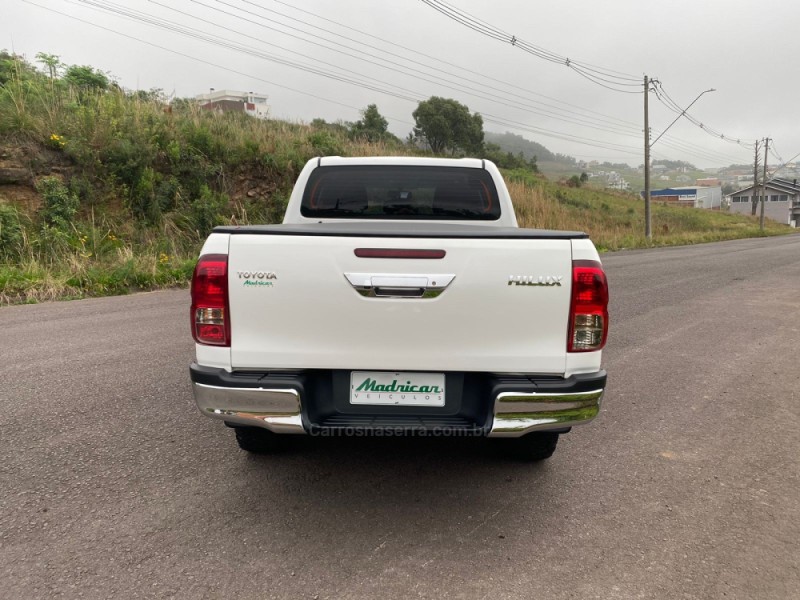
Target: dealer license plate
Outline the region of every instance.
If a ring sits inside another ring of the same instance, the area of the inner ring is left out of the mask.
[[[422,406],[441,407],[445,405],[445,376],[441,373],[387,372],[351,372],[350,403],[358,405]]]

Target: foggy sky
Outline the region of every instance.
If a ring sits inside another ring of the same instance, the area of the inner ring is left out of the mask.
[[[375,0],[288,0],[283,4],[270,0],[115,0],[117,4],[222,36],[255,50],[307,64],[334,74],[350,70],[379,87],[394,85],[413,97],[443,96],[455,98],[474,111],[606,145],[626,147],[607,149],[486,122],[485,130],[516,132],[553,150],[583,159],[642,164],[643,96],[614,92],[591,83],[563,65],[550,63],[457,24],[418,0],[379,1]],[[657,78],[675,101],[684,108],[702,91],[713,87],[718,91],[705,94],[690,110],[696,118],[728,136],[750,142],[769,135],[777,152],[785,161],[800,153],[800,130],[795,124],[798,98],[796,35],[800,4],[770,0],[755,2],[736,0],[649,2],[641,0],[538,2],[519,0],[448,0],[452,4],[525,41],[564,56],[628,74]],[[34,59],[36,52],[57,53],[66,64],[88,64],[111,73],[124,88],[137,89],[159,88],[177,96],[192,96],[212,88],[263,92],[268,96],[272,116],[292,120],[357,120],[360,109],[373,102],[389,120],[391,131],[404,138],[412,128],[415,102],[360,88],[93,9],[75,0],[30,0],[35,3],[189,56],[181,56],[48,11],[20,0],[0,0],[0,46]],[[653,149],[653,158],[686,159],[700,167],[752,162],[752,151],[710,136],[682,118]],[[537,102],[563,106],[574,113],[562,117],[608,128],[609,117],[627,121],[630,133],[604,131],[535,114],[519,102],[548,111]],[[650,94],[651,127],[656,134],[677,116]],[[379,66],[382,58],[425,73],[400,74]],[[374,39],[292,9],[298,7],[382,39]],[[386,43],[390,41],[475,72],[469,73]],[[478,98],[471,91],[449,89],[446,79],[498,98]],[[356,58],[311,44],[308,39],[332,47],[323,37],[356,50],[334,46]],[[481,73],[525,89],[509,88],[482,77]],[[397,58],[363,46],[361,41],[401,56]],[[301,23],[261,9],[269,9],[305,22]],[[203,64],[190,56],[218,65]]]

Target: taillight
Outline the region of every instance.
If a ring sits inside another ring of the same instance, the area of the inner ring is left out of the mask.
[[[227,276],[228,256],[220,254],[208,254],[200,257],[194,271],[191,287],[191,324],[193,337],[197,343],[209,345],[230,346],[231,339]]]
[[[609,295],[606,277],[600,262],[589,260],[573,260],[569,335],[567,346],[568,352],[583,352],[600,350],[605,346],[608,330],[608,307]]]

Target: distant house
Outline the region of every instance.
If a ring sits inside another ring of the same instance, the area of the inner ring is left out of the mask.
[[[705,178],[697,179],[695,183],[698,186],[710,187],[714,187],[721,186],[721,182],[719,178],[714,177]]]
[[[651,191],[651,200],[677,204],[691,207],[718,210],[721,205],[722,196],[721,187],[687,186],[689,187],[674,187]]]
[[[607,179],[606,188],[613,189],[622,190],[626,190],[630,189],[630,185],[621,175],[614,171],[608,173]]]
[[[607,189],[624,190],[630,190],[630,183],[623,179],[616,181],[607,183],[606,187]]]
[[[267,102],[267,96],[262,94],[256,94],[252,92],[243,92],[228,90],[221,90],[217,91],[212,88],[209,93],[195,96],[201,108],[208,110],[213,110],[223,112],[243,112],[246,114],[260,118],[267,118],[269,113]]]
[[[730,195],[730,212],[742,214],[751,214],[753,197],[756,196],[758,202],[765,196],[764,208],[765,216],[778,222],[798,226],[798,213],[800,213],[800,185],[797,184],[797,180],[791,181],[777,178],[768,181],[765,195],[762,191],[762,186],[749,186]],[[756,214],[760,214],[760,208]]]

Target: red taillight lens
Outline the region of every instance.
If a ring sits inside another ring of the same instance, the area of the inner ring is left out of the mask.
[[[197,343],[209,345],[229,346],[231,341],[227,275],[228,259],[227,255],[215,254],[200,256],[194,271],[191,287],[191,324],[193,336]]]
[[[596,261],[582,260],[573,261],[572,278],[572,289],[570,315],[570,326],[567,347],[568,352],[583,352],[600,350],[605,346],[607,336],[609,316],[608,311],[609,292],[605,274],[600,263]]]

